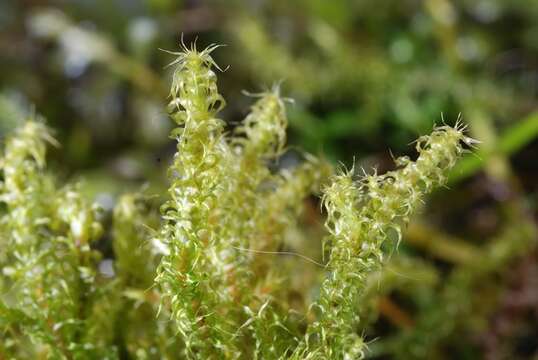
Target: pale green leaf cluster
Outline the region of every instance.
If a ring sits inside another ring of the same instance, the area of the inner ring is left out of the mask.
[[[102,358],[114,358],[115,350],[108,346],[107,334],[97,329],[102,325],[93,321],[93,315],[100,311],[98,304],[102,299],[103,294],[97,286],[96,264],[100,256],[89,247],[101,235],[101,227],[98,220],[99,210],[80,196],[75,187],[56,188],[52,177],[44,171],[46,143],[56,144],[49,131],[42,122],[31,119],[6,141],[5,151],[0,164],[2,179],[0,186],[0,200],[5,209],[0,223],[2,236],[2,247],[6,250],[2,257],[2,290],[0,320],[6,340],[2,345],[2,351],[15,357],[36,356],[41,353],[55,359],[98,356]],[[15,341],[20,335],[28,338],[37,346],[31,351]]]
[[[46,144],[58,145],[40,119],[32,117],[6,141],[1,163],[0,202],[0,238],[2,249],[0,260],[2,271],[0,275],[0,358],[92,359],[116,359],[126,355],[139,359],[175,359],[183,345],[167,312],[163,311],[162,318],[155,318],[160,302],[160,294],[153,286],[153,278],[161,255],[148,241],[151,235],[150,227],[159,227],[159,211],[141,194],[126,194],[119,199],[113,213],[113,224],[110,232],[115,258],[114,266],[107,275],[99,269],[106,263],[96,246],[103,233],[102,211],[82,196],[77,185],[56,186],[57,180],[45,170]]]
[[[162,208],[164,223],[158,241],[166,245],[166,254],[162,259],[156,280],[170,301],[173,316],[186,343],[186,355],[190,358],[275,358],[352,359],[363,357],[365,350],[363,339],[357,334],[357,302],[366,285],[366,277],[379,268],[383,260],[383,243],[392,231],[401,238],[401,225],[419,206],[426,194],[446,181],[446,174],[463,152],[463,144],[472,145],[473,140],[463,135],[463,128],[440,127],[417,141],[418,160],[413,163],[407,156],[396,160],[399,169],[385,174],[364,176],[360,181],[353,181],[353,171],[335,176],[324,191],[323,202],[328,214],[327,228],[331,234],[325,246],[329,253],[328,276],[321,286],[319,298],[312,306],[316,313],[315,319],[309,326],[304,340],[298,340],[294,325],[286,323],[285,303],[277,298],[279,284],[267,276],[275,270],[266,270],[271,264],[255,256],[256,252],[275,250],[293,216],[285,210],[296,205],[327,172],[319,170],[315,158],[298,167],[290,177],[287,170],[273,175],[267,168],[267,160],[276,159],[284,147],[286,124],[284,102],[279,96],[278,89],[262,94],[242,124],[228,137],[224,122],[215,116],[225,103],[218,91],[213,67],[217,67],[210,54],[217,46],[211,46],[202,52],[184,47],[177,55],[171,93],[172,116],[179,126],[171,133],[178,143],[174,163],[170,169],[170,199]]]
[[[382,174],[364,175],[358,180],[353,179],[354,174],[353,170],[334,176],[330,184],[324,191],[323,204],[328,213],[326,227],[330,233],[325,247],[330,248],[327,266],[329,273],[321,286],[319,299],[313,304],[313,309],[319,313],[318,319],[308,328],[304,349],[299,348],[305,358],[320,359],[334,358],[352,359],[364,357],[365,346],[363,340],[357,333],[356,328],[358,321],[357,303],[367,284],[367,277],[382,265],[384,256],[383,245],[391,233],[396,234],[397,242],[401,239],[402,223],[406,223],[413,212],[418,209],[426,194],[446,181],[446,171],[452,167],[463,152],[463,144],[473,145],[474,140],[465,136],[461,127],[442,126],[435,129],[432,134],[418,139],[416,147],[419,157],[414,163],[407,156],[396,159],[398,169]]]
[[[122,346],[132,358],[141,359],[176,359],[183,346],[182,341],[176,335],[176,328],[170,320],[170,314],[163,310],[160,317],[156,317],[160,302],[160,294],[153,285],[155,272],[162,254],[157,246],[149,242],[155,228],[159,226],[159,211],[145,195],[137,194],[126,194],[120,197],[114,210],[112,233],[115,261],[116,281],[114,285],[116,295],[121,298],[116,300],[115,317],[114,321],[119,327],[118,332]]]
[[[170,108],[178,127],[172,131],[172,137],[177,140],[177,152],[169,173],[171,184],[169,191],[170,200],[161,207],[164,221],[160,234],[155,241],[164,245],[165,252],[158,270],[156,281],[169,301],[173,317],[185,342],[187,358],[276,358],[296,340],[287,335],[286,304],[275,300],[276,293],[281,290],[279,280],[263,252],[276,251],[283,240],[286,225],[293,221],[294,216],[304,197],[316,188],[329,171],[327,165],[312,157],[302,166],[273,173],[267,166],[281,154],[285,144],[286,119],[284,101],[280,96],[278,88],[254,96],[259,97],[244,121],[230,135],[226,134],[224,121],[215,117],[224,104],[224,98],[218,93],[216,75],[211,67],[217,67],[210,55],[216,45],[199,52],[195,47],[189,49],[185,47],[172,64],[176,66],[173,77]]]
[[[332,175],[332,167],[324,161],[306,153],[303,162],[293,167],[278,163],[286,151],[286,99],[281,97],[279,87],[252,96],[255,100],[246,118],[231,130],[217,115],[226,103],[217,88],[216,64],[211,56],[216,44],[202,51],[184,46],[175,56],[169,111],[177,126],[170,135],[177,143],[177,151],[169,168],[168,200],[160,207],[143,194],[125,194],[119,198],[111,215],[112,224],[108,229],[102,211],[85,198],[77,185],[57,186],[58,181],[45,168],[46,146],[58,145],[43,122],[33,116],[7,140],[0,162],[0,244],[5,251],[0,252],[0,330],[4,340],[0,345],[0,358],[96,359],[136,358],[141,359],[362,359],[367,348],[358,331],[360,318],[372,289],[372,277],[381,272],[388,238],[400,242],[402,228],[430,191],[446,182],[446,174],[473,140],[465,136],[463,127],[442,126],[417,141],[418,160],[412,161],[406,157],[396,159],[397,169],[382,175],[376,173],[356,178],[353,170]],[[327,213],[326,227],[329,234],[323,245],[324,264],[293,251],[292,234],[297,232],[305,198],[323,191],[322,203]],[[292,272],[302,272],[304,259],[322,268],[323,280],[308,311],[304,309],[312,297],[305,288],[299,295],[291,284]],[[105,236],[113,248],[113,259],[104,259],[96,244]]]

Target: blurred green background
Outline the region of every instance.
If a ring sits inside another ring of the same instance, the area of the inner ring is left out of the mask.
[[[372,287],[382,295],[369,297],[371,323],[362,330],[370,341],[371,358],[437,358],[538,359],[538,256],[536,245],[538,170],[538,0],[213,0],[103,0],[89,1],[1,0],[0,11],[0,139],[10,132],[33,107],[45,117],[63,146],[51,153],[51,166],[65,179],[83,179],[84,189],[110,210],[120,193],[147,183],[159,194],[166,187],[165,169],[174,151],[174,143],[167,137],[172,125],[166,114],[171,55],[157,49],[178,50],[181,35],[201,48],[213,43],[228,45],[215,52],[215,61],[227,70],[219,75],[219,86],[228,103],[222,114],[231,128],[245,116],[252,100],[240,91],[259,92],[281,81],[283,94],[295,100],[288,110],[290,125],[290,151],[284,158],[295,162],[294,148],[301,148],[347,166],[353,164],[382,171],[392,168],[391,153],[414,155],[410,142],[431,130],[435,122],[453,124],[459,116],[468,124],[470,134],[482,142],[478,151],[466,157],[453,172],[448,191],[439,191],[406,233],[403,243],[391,258],[389,268]],[[322,215],[316,210],[307,213],[316,224],[322,222]]]

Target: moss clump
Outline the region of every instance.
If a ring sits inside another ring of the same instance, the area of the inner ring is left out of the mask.
[[[46,143],[56,144],[45,125],[32,118],[7,141],[1,163],[0,201],[4,205],[0,226],[2,246],[7,250],[0,258],[3,267],[0,325],[7,340],[0,347],[0,354],[9,357],[43,356],[56,359],[137,358],[242,359],[356,359],[364,356],[364,341],[357,334],[357,303],[367,286],[367,276],[381,268],[384,255],[383,244],[393,231],[399,242],[402,227],[430,191],[446,181],[446,174],[462,153],[464,144],[471,146],[474,141],[463,134],[463,127],[442,126],[417,141],[418,159],[414,162],[405,157],[396,160],[398,169],[382,175],[365,175],[355,182],[353,171],[334,174],[331,165],[306,153],[304,162],[293,168],[271,169],[285,149],[287,123],[285,105],[277,87],[257,95],[249,115],[230,133],[225,132],[225,122],[217,117],[225,102],[217,88],[216,65],[211,56],[217,45],[201,51],[185,47],[175,54],[169,111],[177,126],[170,134],[177,143],[177,151],[170,167],[168,198],[158,212],[141,193],[121,196],[113,213],[113,228],[104,231],[111,238],[116,272],[106,277],[97,270],[103,255],[92,245],[104,234],[100,211],[72,185],[57,187],[55,178],[45,170]],[[296,229],[304,198],[320,191],[328,215],[326,225],[329,235],[324,245],[329,257],[323,268],[327,272],[311,315],[297,316],[291,304],[286,272],[296,269],[267,255],[279,253],[291,230]]]

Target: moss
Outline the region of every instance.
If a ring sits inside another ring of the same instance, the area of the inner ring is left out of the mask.
[[[218,115],[226,103],[218,91],[215,69],[220,70],[211,57],[215,44],[202,51],[184,46],[176,55],[168,109],[176,125],[170,135],[178,144],[169,173],[168,197],[158,212],[145,195],[123,194],[114,209],[112,230],[103,227],[101,210],[82,196],[76,185],[58,186],[54,176],[45,170],[46,144],[57,144],[44,124],[32,118],[7,141],[1,163],[0,197],[4,211],[0,226],[2,246],[8,250],[0,258],[3,267],[0,325],[6,339],[0,350],[6,357],[42,356],[55,359],[136,358],[240,359],[353,359],[365,356],[365,341],[357,334],[358,318],[357,302],[369,290],[368,277],[383,268],[384,244],[392,232],[400,240],[402,227],[423,202],[425,195],[446,181],[446,174],[463,152],[464,143],[471,147],[475,141],[463,135],[463,126],[442,126],[417,141],[418,160],[412,161],[406,157],[396,159],[397,169],[388,173],[361,176],[357,181],[353,170],[334,174],[333,168],[323,160],[306,153],[302,163],[292,168],[271,168],[286,150],[286,99],[281,97],[278,85],[258,95],[245,119],[229,134]],[[327,213],[326,264],[321,264],[300,254],[294,254],[321,266],[327,274],[306,318],[297,316],[288,300],[286,279],[291,268],[269,255],[283,254],[288,232],[295,227],[305,199],[312,194],[320,194]],[[104,233],[112,240],[115,273],[107,277],[98,271],[103,255],[93,245]]]

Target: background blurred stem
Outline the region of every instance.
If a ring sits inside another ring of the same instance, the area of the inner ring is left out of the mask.
[[[492,151],[505,156],[509,156],[516,153],[538,136],[538,112],[533,112],[516,123],[500,135],[498,141],[492,149],[482,148],[475,154],[470,154],[463,158],[455,167],[451,173],[449,184],[454,184],[475,174],[484,167],[489,160],[494,155]]]
[[[93,61],[101,63],[108,67],[119,76],[124,78],[143,91],[147,94],[159,99],[166,98],[168,91],[160,77],[156,75],[153,71],[133,58],[119,52],[114,45],[105,37],[76,25],[63,13],[50,9],[36,11],[29,22],[30,28],[34,34],[39,37],[51,39],[59,42],[64,48],[66,52],[77,52],[79,57],[84,57],[89,61]]]
[[[409,225],[405,232],[405,241],[412,246],[426,251],[435,257],[451,263],[460,264],[467,264],[477,259],[480,255],[480,249],[477,248],[462,240],[452,236],[447,235],[424,224],[419,222],[414,222]]]

